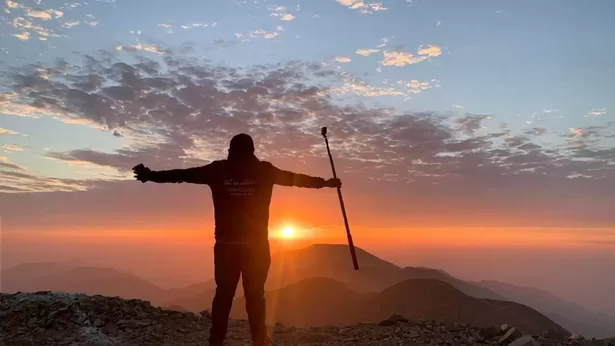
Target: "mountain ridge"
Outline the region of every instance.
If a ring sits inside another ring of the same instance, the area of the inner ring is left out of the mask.
[[[379,292],[410,278],[427,278],[439,280],[447,283],[469,296],[480,299],[507,300],[526,305],[539,311],[567,329],[588,336],[603,337],[615,335],[615,324],[611,324],[610,328],[604,327],[605,321],[609,321],[608,317],[601,317],[598,313],[590,316],[596,316],[589,325],[576,315],[587,317],[580,309],[566,311],[542,309],[534,302],[525,301],[519,297],[502,290],[498,286],[488,285],[489,281],[473,282],[461,280],[440,269],[407,266],[403,268],[380,258],[358,247],[357,252],[361,266],[361,271],[354,271],[350,265],[348,246],[340,244],[316,244],[295,250],[272,255],[272,269],[267,284],[267,291],[276,290],[312,277],[329,277],[346,285],[359,293]],[[155,305],[179,308],[191,311],[201,311],[209,308],[215,291],[215,284],[212,279],[199,283],[179,288],[163,289],[136,276],[115,270],[115,278],[109,280],[106,290],[101,290],[101,285],[92,285],[92,287],[79,287],[79,291],[87,293],[136,298],[147,298]],[[33,264],[26,264],[3,269],[2,273],[4,285],[0,287],[6,292],[46,290],[60,288],[60,291],[75,292],[67,287],[47,285],[32,287],[18,287],[20,282],[12,282],[11,270],[30,267],[30,271],[37,270]],[[57,268],[45,261],[49,271],[57,274]],[[565,300],[554,295],[556,304],[564,304]],[[123,283],[128,277],[135,286]],[[121,291],[117,287],[133,288],[132,292],[128,290]],[[13,286],[14,290],[6,290],[7,283]],[[240,284],[236,296],[242,296]]]

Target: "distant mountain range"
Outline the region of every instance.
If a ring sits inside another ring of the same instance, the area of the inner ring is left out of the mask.
[[[360,323],[375,323],[395,314],[406,317],[410,320],[431,320],[469,324],[480,327],[499,326],[506,323],[515,325],[519,329],[526,333],[538,332],[548,330],[554,335],[566,336],[570,333],[540,313],[526,306],[515,303],[492,300],[484,300],[471,297],[442,281],[430,279],[409,279],[396,284],[380,292],[361,294],[354,291],[337,281],[330,278],[310,278],[267,293],[269,323],[273,324],[277,322],[298,327],[307,327],[329,325],[346,325]],[[236,319],[246,319],[245,301],[242,297],[235,300],[231,316]]]
[[[615,335],[615,317],[596,313],[544,291],[491,281],[469,282],[458,279],[441,270],[418,267],[402,268],[357,248],[357,255],[362,268],[356,272],[349,263],[348,246],[335,244],[319,244],[274,255],[267,285],[268,316],[278,322],[301,326],[375,321],[396,313],[410,319],[431,319],[485,325],[497,325],[501,323],[511,323],[529,329],[547,327],[560,333],[563,329],[590,337],[603,338]],[[22,264],[2,270],[1,292],[50,290],[144,299],[156,305],[192,311],[201,311],[210,307],[215,289],[213,280],[180,288],[164,289],[132,274],[106,268],[84,266],[78,263],[48,263]],[[240,283],[232,314],[235,318],[246,318]]]

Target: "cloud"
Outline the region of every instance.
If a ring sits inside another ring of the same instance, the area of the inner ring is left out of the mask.
[[[432,57],[437,57],[441,55],[441,48],[435,45],[430,45],[426,47],[419,47],[418,52],[418,56],[410,52],[398,51],[383,51],[384,58],[381,62],[382,65],[387,66],[405,66],[410,65],[417,64],[426,60]]]
[[[328,169],[319,132],[321,126],[329,126],[341,173],[350,186],[357,186],[372,199],[370,209],[384,204],[391,207],[388,212],[415,217],[436,209],[452,213],[454,222],[480,220],[484,222],[533,222],[541,224],[559,222],[607,222],[613,219],[604,207],[612,197],[605,185],[615,177],[612,164],[615,148],[593,141],[610,132],[609,128],[576,128],[570,135],[586,133],[584,147],[569,147],[558,141],[550,142],[555,136],[541,136],[539,141],[525,129],[511,129],[506,126],[488,126],[491,116],[471,113],[423,111],[407,112],[340,97],[345,93],[374,97],[381,96],[405,98],[417,92],[426,92],[436,81],[388,81],[376,86],[312,61],[291,61],[242,67],[219,64],[203,59],[182,57],[175,52],[148,56],[143,50],[131,49],[121,53],[103,51],[83,57],[81,63],[22,66],[8,69],[0,81],[11,91],[0,98],[1,103],[19,110],[36,111],[42,116],[57,114],[65,119],[96,125],[108,131],[121,133],[125,147],[109,152],[86,149],[47,152],[46,157],[77,165],[88,163],[117,171],[117,176],[123,176],[137,163],[142,162],[157,169],[197,166],[225,156],[229,138],[235,133],[246,132],[255,136],[259,157],[296,170],[325,174]],[[108,192],[100,192],[101,181],[60,180],[44,177],[20,176],[3,174],[2,186],[25,190],[63,189],[67,191],[87,190],[88,196],[117,193],[130,198],[121,183],[105,183]],[[395,197],[384,194],[392,189],[399,192]],[[465,203],[464,213],[457,212],[459,203]],[[99,179],[117,180],[116,176]],[[568,178],[583,175],[583,179]],[[6,208],[14,208],[7,201]]]
[[[6,134],[10,135],[14,135],[18,134],[18,132],[11,130],[3,128],[0,128],[0,135],[4,135]]]
[[[475,115],[465,115],[460,118],[456,119],[458,125],[461,132],[467,135],[474,135],[476,131],[487,128],[482,125],[483,120],[491,120],[493,117],[489,115]]]
[[[130,46],[122,45],[118,45],[115,47],[116,51],[144,51],[156,54],[161,55],[167,54],[170,51],[161,49],[161,48],[154,44],[150,44],[138,43],[137,44]]]
[[[346,63],[351,62],[351,60],[350,58],[338,56],[339,57],[334,57],[334,61],[342,63]]]
[[[66,22],[62,24],[62,27],[69,29],[79,25],[80,23],[80,21],[78,20],[76,21],[72,21]]]
[[[158,24],[159,27],[162,27],[165,32],[169,34],[173,34],[174,32],[172,25],[168,24]]]
[[[279,32],[277,31],[272,32],[268,32],[262,29],[258,29],[253,31],[248,34],[252,37],[260,37],[268,39],[272,39],[277,37],[279,36]]]
[[[569,132],[575,137],[582,138],[587,136],[588,134],[587,132],[582,129],[576,128],[569,128]]]
[[[11,163],[3,162],[0,156],[0,166],[9,170],[0,170],[0,202],[4,196],[1,194],[7,194],[12,195],[16,193],[57,192],[65,192],[86,191],[90,188],[95,187],[98,181],[94,180],[80,180],[45,177],[36,176],[29,174],[25,168]],[[14,199],[14,196],[7,196],[8,199]]]
[[[29,8],[27,8],[26,11],[26,15],[33,18],[36,18],[44,20],[49,20],[54,18],[58,18],[62,17],[64,13],[61,11],[56,10],[52,9],[46,10],[41,10]]]
[[[29,32],[24,32],[20,34],[13,34],[13,36],[23,41],[25,41],[29,40],[30,34]]]
[[[291,21],[296,18],[293,14],[288,12],[286,8],[287,7],[276,5],[269,7],[270,16],[277,17],[284,21]]]
[[[0,156],[0,167],[4,169],[19,170],[21,171],[26,170],[24,167],[11,162],[9,160],[6,156]]]
[[[601,109],[593,109],[588,112],[586,116],[587,117],[592,117],[606,115],[607,113],[607,109],[603,108]]]
[[[21,5],[17,3],[17,2],[9,0],[6,0],[6,4],[8,8],[13,8],[13,9],[21,7],[19,6]]]
[[[62,23],[59,21],[64,18],[65,10],[69,11],[76,7],[75,4],[66,4],[58,9],[51,8],[45,9],[37,7],[42,1],[35,0],[35,7],[30,6],[14,1],[6,0],[5,17],[5,24],[14,28],[16,32],[12,33],[12,36],[24,41],[30,39],[36,33],[38,41],[46,41],[52,38],[66,37],[68,35],[56,33],[57,27],[67,28],[71,28],[79,24],[80,20],[69,21]],[[98,23],[93,22],[85,22],[92,26]]]
[[[399,52],[391,51],[393,52],[385,51],[383,52],[384,60],[380,63],[385,66],[403,66],[415,64],[422,62],[425,59],[422,57],[416,57],[413,53],[409,52]]]
[[[542,109],[542,111],[544,114],[548,114],[558,112],[560,111],[557,109]]]
[[[66,35],[61,35],[50,29],[47,29],[37,24],[22,17],[15,17],[10,23],[15,29],[29,31],[27,34],[23,33],[19,36],[15,35],[14,36],[23,40],[23,38],[19,38],[24,36],[28,37],[30,36],[30,32],[34,32],[38,34],[39,40],[46,40],[50,37],[66,37]]]
[[[333,88],[329,91],[333,93],[340,94],[353,93],[360,96],[370,97],[385,96],[399,96],[408,99],[413,95],[432,88],[431,82],[423,82],[416,80],[409,81],[399,80],[395,82],[382,81],[387,87],[378,87],[356,78],[345,78],[345,82],[344,85],[338,88]]]
[[[381,3],[377,3],[375,2],[371,3],[367,3],[363,1],[359,0],[335,0],[340,4],[354,10],[356,10],[364,14],[371,14],[375,12],[384,11],[388,10],[388,8],[383,7]]]
[[[376,53],[380,51],[379,49],[358,49],[356,52],[356,54],[364,56],[368,56],[372,54]]]
[[[196,28],[209,27],[216,27],[218,23],[214,22],[210,24],[206,23],[196,23],[184,25],[181,26],[182,29],[187,30],[188,30]]]
[[[439,46],[431,45],[430,46],[423,48],[424,47],[419,47],[418,54],[423,56],[425,55],[429,57],[436,57],[441,55],[441,49]]]
[[[84,23],[85,23],[89,26],[93,28],[96,28],[94,27],[98,26],[99,22],[95,20],[95,16],[92,14],[87,14],[86,17],[87,18],[91,19],[89,20],[85,20]]]
[[[17,145],[6,144],[2,146],[2,149],[5,151],[24,151],[22,150],[24,149]]]

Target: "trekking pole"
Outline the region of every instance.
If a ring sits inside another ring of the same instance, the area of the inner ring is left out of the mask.
[[[341,191],[341,187],[337,187],[337,191],[344,220],[348,241],[350,251],[354,267],[355,270],[359,270],[359,267],[352,238],[349,225],[343,200]],[[322,127],[321,133],[325,140],[327,150],[331,165],[334,178],[337,178],[336,172],[331,152],[329,146],[327,135],[327,127]]]

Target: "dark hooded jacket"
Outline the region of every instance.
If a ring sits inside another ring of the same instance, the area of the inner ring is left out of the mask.
[[[229,151],[229,157],[225,160],[218,160],[204,166],[185,169],[180,169],[161,171],[152,171],[149,180],[154,182],[165,183],[186,183],[205,184],[209,185],[212,193],[215,216],[215,237],[217,242],[240,243],[250,243],[268,240],[269,208],[274,185],[293,186],[311,188],[323,188],[326,181],[322,178],[305,175],[279,169],[269,162],[259,160],[254,154],[254,150],[251,138],[246,135],[238,135],[233,138]]]

